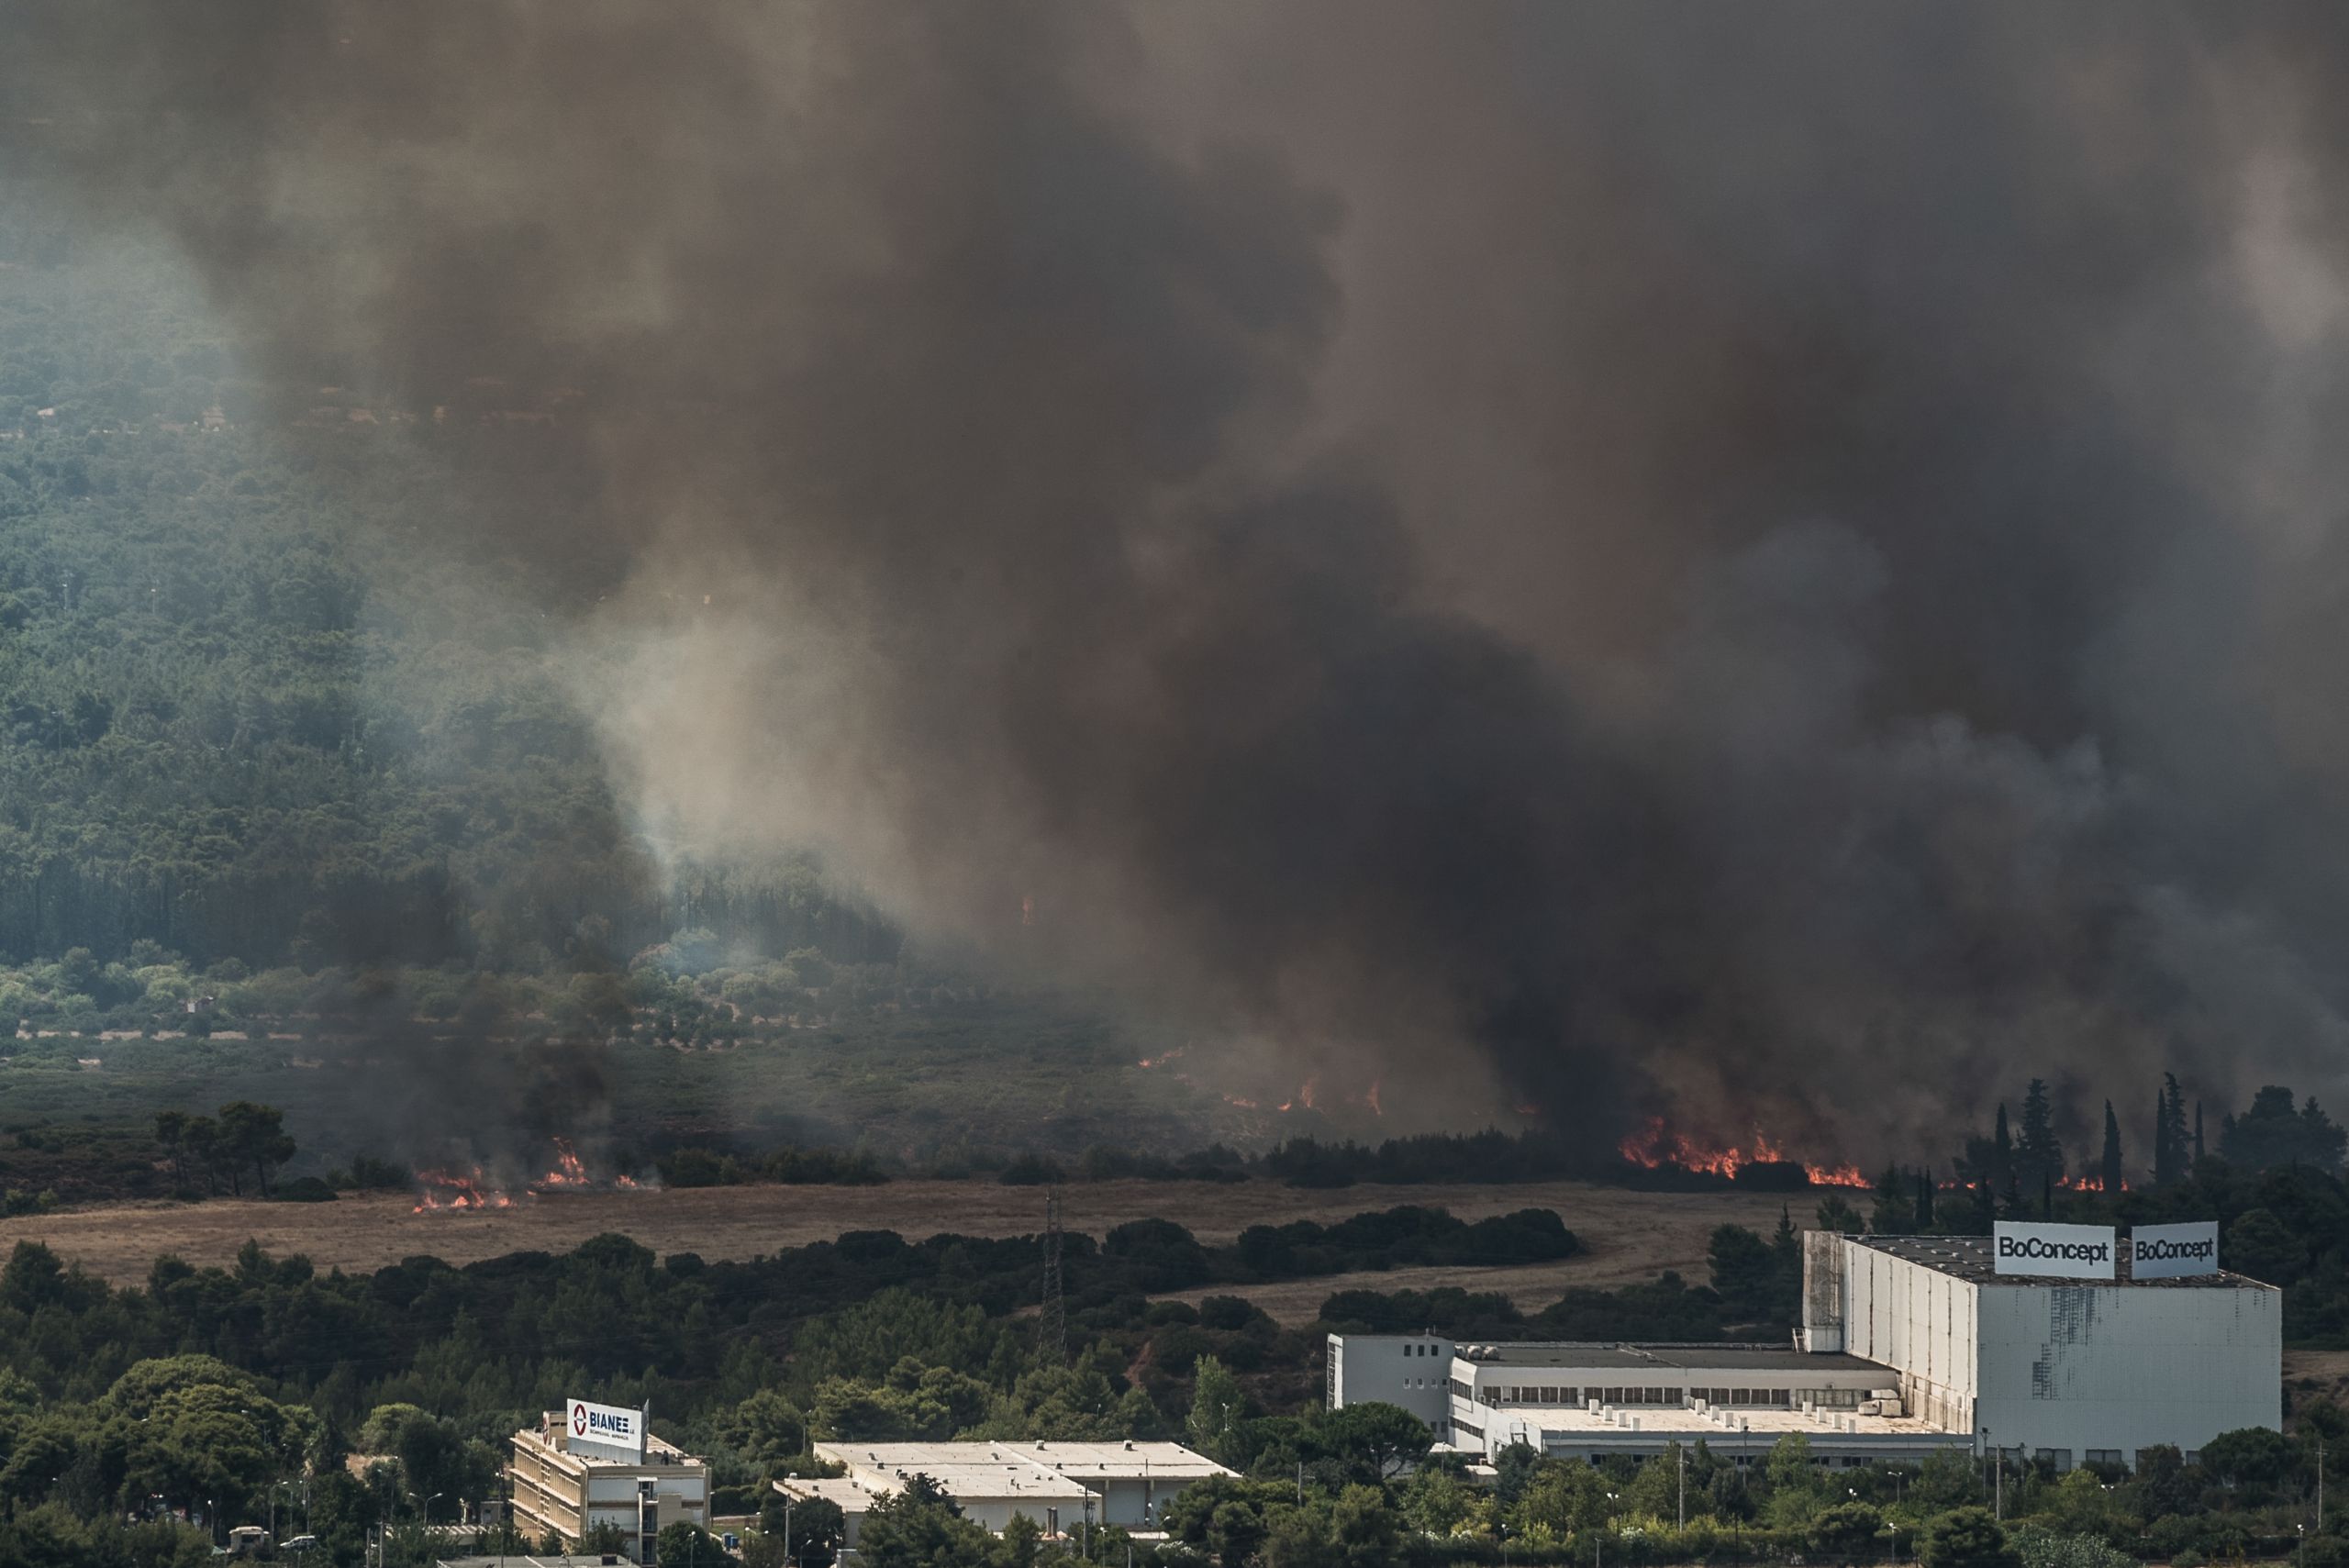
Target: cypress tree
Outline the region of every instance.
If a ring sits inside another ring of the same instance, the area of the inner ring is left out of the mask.
[[[2111,1102],[2108,1099],[2105,1108],[2105,1126],[2100,1168],[2100,1179],[2103,1191],[2108,1195],[2117,1195],[2121,1191],[2124,1184],[2120,1130],[2116,1115]]]
[[[2018,1207],[2018,1184],[2013,1146],[2006,1109],[2002,1102],[1998,1108],[1995,1129],[1992,1173],[1994,1189],[2004,1208],[2010,1213]]]
[[[1874,1207],[1869,1222],[1869,1230],[1879,1235],[1909,1235],[1917,1232],[1916,1216],[1905,1174],[1898,1166],[1887,1166],[1876,1184]]]
[[[2174,1074],[2165,1073],[2156,1132],[2156,1185],[2165,1185],[2183,1179],[2188,1173],[2188,1163],[2193,1151],[2186,1121],[2186,1108],[2183,1092]]]
[[[2033,1185],[2047,1190],[2065,1174],[2065,1158],[2053,1127],[2052,1104],[2046,1082],[2033,1078],[2028,1085],[2015,1151],[2018,1174],[2026,1191]]]
[[[2158,1187],[2166,1181],[2174,1166],[2174,1156],[2168,1148],[2166,1139],[2166,1091],[2157,1091],[2156,1112],[2154,1121],[2154,1183]]]

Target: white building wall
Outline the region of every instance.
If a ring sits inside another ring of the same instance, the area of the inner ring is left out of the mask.
[[[1842,1263],[1846,1349],[1897,1369],[1909,1411],[1960,1432],[1987,1433],[1989,1444],[2080,1464],[2092,1451],[2116,1454],[2133,1466],[2137,1449],[2165,1442],[2191,1451],[2221,1430],[2280,1424],[2280,1292],[2250,1287],[2164,1287],[2028,1283],[1979,1284],[1863,1244],[1846,1242]]]
[[[965,1517],[993,1533],[1000,1534],[1008,1526],[1015,1514],[1024,1512],[1040,1527],[1048,1525],[1047,1511],[1052,1506],[1031,1498],[1013,1499],[957,1496],[955,1500]],[[1060,1508],[1060,1523],[1064,1529],[1082,1520],[1085,1511],[1082,1501],[1073,1501]]]
[[[2161,1443],[2193,1451],[2219,1432],[2256,1426],[2280,1427],[2281,1292],[2262,1288],[2148,1288],[2124,1285],[1978,1286],[1980,1373],[1976,1425],[1995,1447],[2053,1451],[2077,1464],[2091,1450],[2115,1451],[2132,1465],[2138,1450]]]
[[[1948,1273],[1864,1246],[1846,1242],[1843,1260],[1847,1347],[1853,1353],[1882,1362],[1899,1373],[1901,1395],[1910,1412],[1957,1430],[1971,1431],[1977,1359],[1974,1329],[1976,1286]]]
[[[1450,1408],[1448,1385],[1454,1347],[1452,1341],[1432,1336],[1331,1335],[1328,1339],[1328,1405],[1332,1408],[1370,1402],[1396,1404],[1436,1429],[1439,1438],[1443,1437]]]

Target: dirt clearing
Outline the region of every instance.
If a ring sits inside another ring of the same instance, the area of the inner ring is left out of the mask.
[[[873,1187],[751,1186],[548,1195],[495,1212],[414,1212],[407,1195],[373,1195],[311,1205],[222,1200],[193,1205],[119,1205],[0,1220],[0,1251],[23,1239],[45,1241],[65,1258],[117,1284],[143,1281],[155,1257],[171,1252],[198,1266],[228,1264],[248,1239],[274,1255],[306,1254],[318,1269],[365,1272],[419,1254],[463,1263],[521,1251],[564,1251],[602,1232],[624,1233],[658,1253],[695,1252],[710,1261],[748,1258],[856,1230],[890,1229],[914,1240],[942,1232],[996,1237],[1034,1233],[1042,1228],[1044,1190],[984,1183],[910,1181]],[[1443,1284],[1525,1293],[1520,1304],[1542,1305],[1566,1284],[1615,1284],[1675,1269],[1701,1284],[1709,1232],[1725,1221],[1769,1230],[1787,1204],[1803,1223],[1818,1200],[1809,1195],[1655,1194],[1569,1183],[1298,1190],[1260,1181],[1233,1184],[1113,1181],[1063,1188],[1065,1229],[1097,1237],[1120,1221],[1153,1217],[1175,1220],[1209,1243],[1226,1241],[1250,1225],[1311,1219],[1326,1222],[1406,1204],[1441,1207],[1468,1220],[1531,1207],[1554,1208],[1589,1251],[1567,1262],[1504,1269],[1409,1269],[1273,1286],[1249,1292],[1285,1321],[1307,1320],[1330,1290],[1354,1284],[1393,1289]]]

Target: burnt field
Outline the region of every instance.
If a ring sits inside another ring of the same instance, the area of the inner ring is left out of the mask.
[[[417,1212],[408,1195],[354,1195],[322,1204],[219,1200],[195,1204],[124,1204],[0,1220],[0,1250],[24,1239],[44,1241],[69,1261],[120,1284],[143,1281],[154,1258],[170,1253],[198,1266],[228,1264],[249,1239],[274,1255],[305,1254],[320,1269],[368,1272],[411,1256],[429,1255],[460,1264],[523,1251],[563,1251],[599,1233],[620,1232],[659,1253],[693,1252],[710,1260],[749,1258],[857,1230],[890,1229],[912,1239],[945,1232],[1001,1238],[1033,1233],[1043,1227],[1043,1189],[984,1182],[905,1181],[873,1187],[755,1186],[549,1195],[504,1210]],[[1587,1250],[1566,1262],[1448,1271],[1411,1270],[1243,1288],[1284,1321],[1303,1321],[1330,1288],[1377,1280],[1385,1289],[1442,1283],[1522,1293],[1524,1302],[1544,1302],[1568,1284],[1613,1285],[1675,1269],[1701,1283],[1710,1229],[1727,1221],[1767,1230],[1789,1203],[1801,1221],[1817,1200],[1809,1195],[1645,1193],[1579,1183],[1352,1187],[1308,1192],[1264,1181],[1228,1184],[1137,1182],[1079,1183],[1063,1189],[1065,1229],[1097,1237],[1124,1220],[1156,1217],[1180,1223],[1206,1241],[1227,1241],[1249,1226],[1309,1219],[1324,1222],[1404,1204],[1442,1207],[1468,1220],[1538,1206],[1555,1209]]]

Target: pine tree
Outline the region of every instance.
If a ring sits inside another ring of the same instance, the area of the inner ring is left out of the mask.
[[[1184,1429],[1186,1440],[1195,1451],[1219,1460],[1230,1450],[1231,1440],[1245,1417],[1245,1397],[1238,1379],[1214,1356],[1200,1356],[1194,1363],[1195,1375],[1193,1403]]]
[[[2192,1139],[2193,1159],[2198,1164],[2203,1158],[2205,1153],[2202,1103],[2198,1099],[2195,1104]]]
[[[2099,1174],[2103,1191],[2109,1195],[2117,1195],[2122,1190],[2124,1180],[2120,1129],[2112,1103],[2108,1099],[2105,1107],[2105,1129]]]

